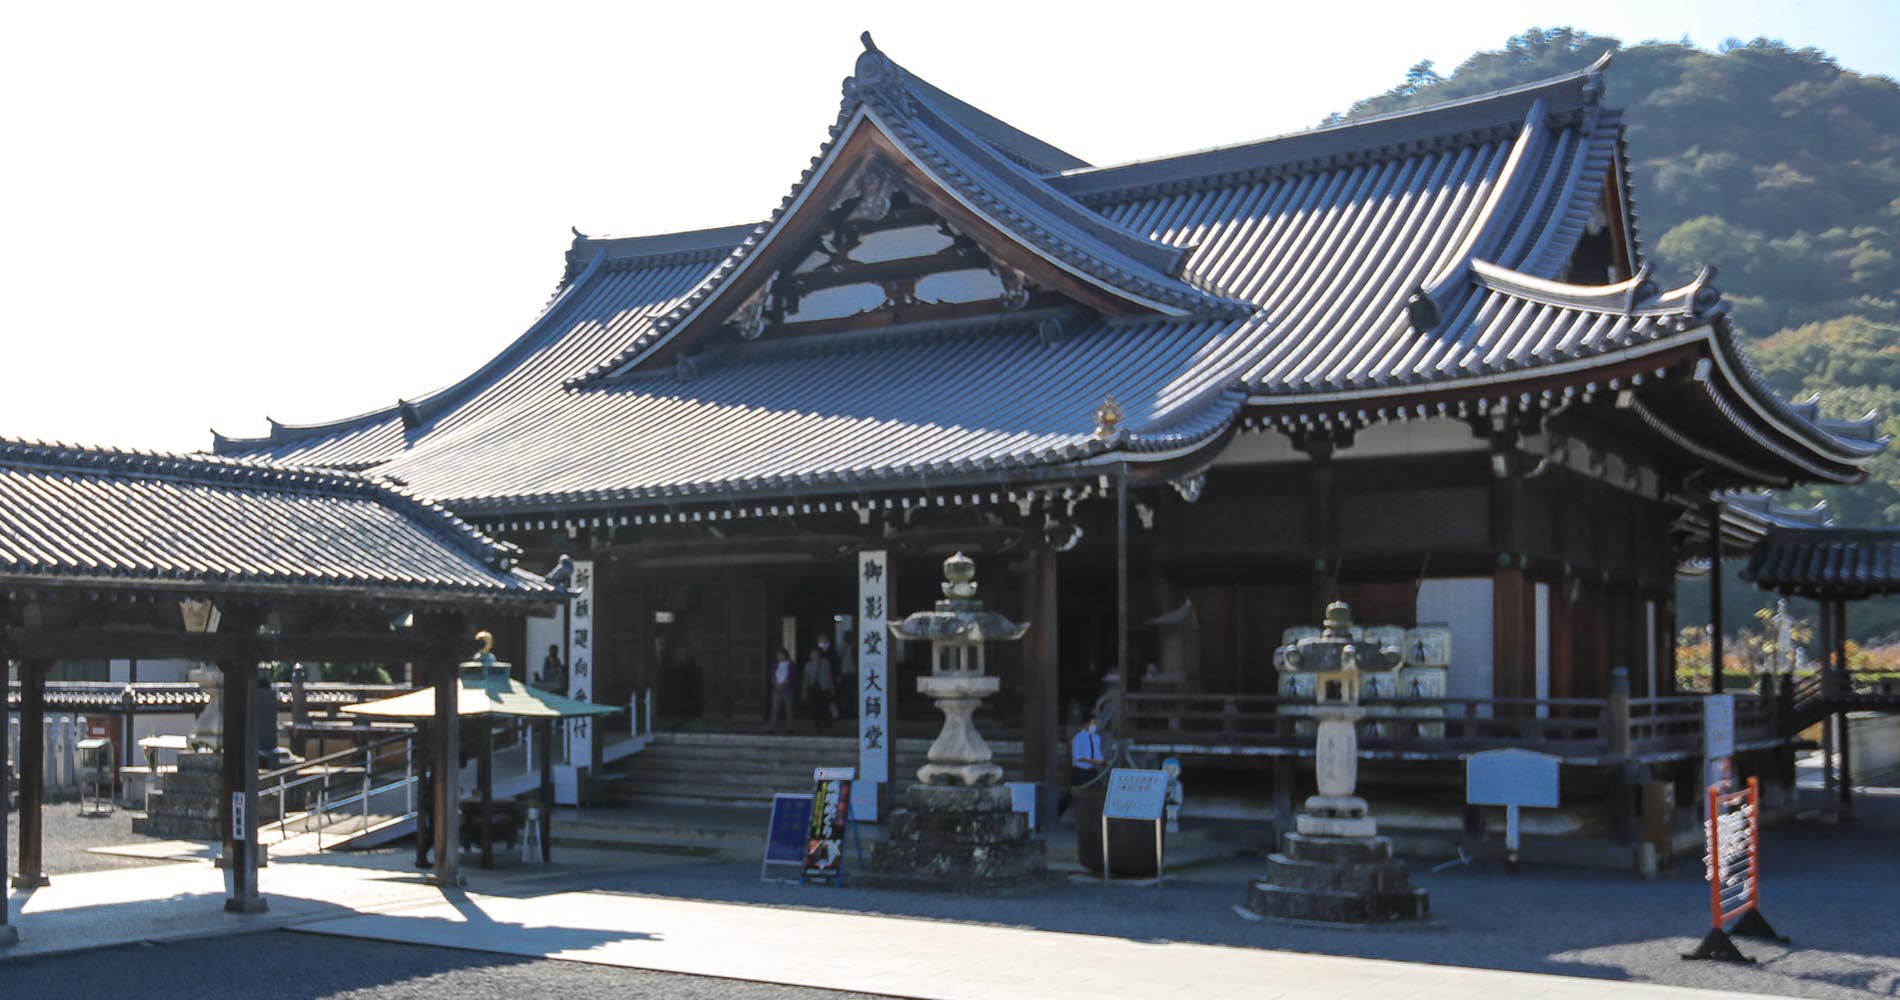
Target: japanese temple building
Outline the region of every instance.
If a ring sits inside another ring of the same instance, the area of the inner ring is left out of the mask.
[[[1854,483],[1883,445],[1873,419],[1838,422],[1774,394],[1741,350],[1712,268],[1672,287],[1655,276],[1642,248],[1622,112],[1605,101],[1608,57],[1580,73],[1473,98],[1229,146],[1098,167],[968,105],[896,64],[868,40],[820,152],[762,224],[650,236],[574,238],[553,300],[519,339],[458,383],[358,417],[215,441],[215,453],[374,472],[523,548],[525,565],[545,570],[564,554],[591,571],[590,665],[595,700],[621,702],[650,689],[663,726],[757,731],[768,709],[768,662],[781,645],[800,657],[820,632],[857,646],[860,553],[889,553],[893,617],[933,601],[943,557],[959,549],[977,560],[987,605],[1032,625],[1026,640],[991,656],[1003,690],[985,708],[992,735],[1023,740],[1028,777],[1053,778],[1069,711],[1163,654],[1152,620],[1191,605],[1199,652],[1166,690],[1223,705],[1280,690],[1271,655],[1289,627],[1317,625],[1328,601],[1348,600],[1358,622],[1451,629],[1446,697],[1476,701],[1607,699],[1620,666],[1637,700],[1672,694],[1678,565],[1709,554],[1711,531],[1737,553],[1768,529],[1766,502],[1720,500],[1803,483]],[[923,665],[893,657],[898,724],[935,729],[908,676]],[[535,665],[555,630],[504,634],[503,658]]]

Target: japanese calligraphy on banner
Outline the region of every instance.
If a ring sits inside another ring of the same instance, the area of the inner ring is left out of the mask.
[[[575,560],[570,587],[576,592],[569,610],[567,643],[568,659],[568,697],[581,701],[593,702],[594,688],[593,672],[595,647],[594,614],[594,562]],[[591,765],[594,740],[594,720],[586,716],[566,720],[568,763],[573,766],[584,767]]]
[[[888,627],[889,572],[887,551],[878,550],[860,552],[857,656],[859,687],[859,779],[880,783],[889,781],[888,764],[892,700],[889,696],[888,653],[890,638]]]

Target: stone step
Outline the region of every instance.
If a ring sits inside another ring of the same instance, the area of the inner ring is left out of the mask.
[[[1429,912],[1428,895],[1421,889],[1382,894],[1365,895],[1278,886],[1262,881],[1250,884],[1248,906],[1254,912],[1274,919],[1331,924],[1381,924],[1425,919]]]
[[[1393,860],[1362,864],[1341,865],[1302,860],[1275,853],[1269,856],[1269,881],[1279,887],[1365,895],[1379,895],[1409,891],[1409,870],[1403,861]]]
[[[1393,859],[1391,839],[1381,836],[1370,838],[1341,838],[1317,837],[1291,832],[1285,838],[1285,854],[1292,859],[1313,863],[1340,865],[1373,864]]]

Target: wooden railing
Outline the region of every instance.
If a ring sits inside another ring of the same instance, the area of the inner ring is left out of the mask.
[[[1651,698],[1458,698],[1367,701],[1365,718],[1359,723],[1359,747],[1368,756],[1446,759],[1481,750],[1511,747],[1534,749],[1579,762],[1700,752],[1703,721],[1702,695]],[[1315,726],[1311,699],[1258,694],[1130,694],[1123,733],[1134,745],[1223,754],[1268,752],[1313,746]],[[1774,736],[1774,705],[1752,692],[1736,696],[1737,742]]]

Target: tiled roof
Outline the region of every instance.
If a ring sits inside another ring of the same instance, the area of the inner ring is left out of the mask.
[[[285,593],[313,597],[395,596],[427,602],[548,601],[557,593],[548,583],[513,566],[513,547],[491,540],[443,509],[378,480],[349,473],[198,456],[180,456],[0,439],[0,586],[22,589],[158,590],[191,594]]]
[[[1884,444],[1871,424],[1837,425],[1774,397],[1735,345],[1710,272],[1675,290],[1661,290],[1646,271],[1607,286],[1574,285],[1564,271],[1591,224],[1621,225],[1632,241],[1634,221],[1595,218],[1624,159],[1621,113],[1602,104],[1603,66],[1528,87],[1265,141],[1118,166],[1088,167],[929,86],[872,48],[862,56],[819,170],[847,127],[869,114],[958,197],[982,206],[1021,242],[1126,291],[1173,282],[1169,309],[1148,320],[1079,317],[1051,344],[1033,332],[1033,317],[773,343],[773,336],[734,347],[682,340],[673,371],[634,370],[750,259],[813,175],[811,171],[766,224],[635,239],[576,239],[558,296],[522,338],[468,380],[411,404],[327,425],[273,428],[268,439],[218,439],[218,451],[356,467],[371,466],[457,509],[546,509],[571,503],[796,492],[819,484],[877,488],[956,473],[1169,456],[1218,437],[1242,409],[1321,405],[1335,397],[1377,401],[1562,374],[1588,381],[1594,366],[1693,345],[1721,366],[1728,390],[1690,418],[1753,422],[1774,439],[1759,446],[1802,477],[1846,481]],[[1094,439],[1093,408],[1111,394],[1128,413],[1113,443]]]
[[[1900,530],[1826,528],[1822,529],[1776,528],[1756,548],[1742,576],[1765,589],[1802,596],[1853,598],[1900,592]]]

